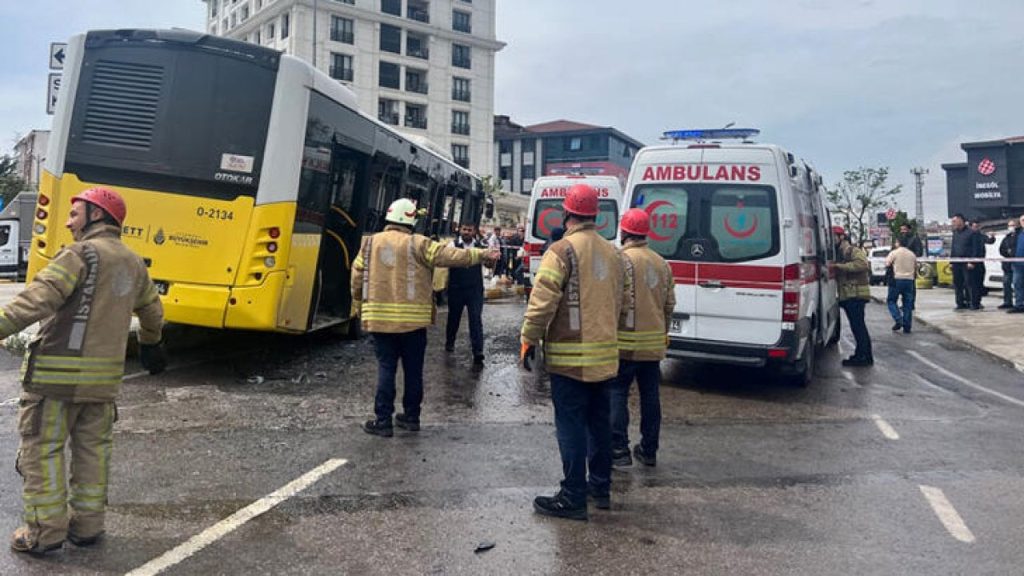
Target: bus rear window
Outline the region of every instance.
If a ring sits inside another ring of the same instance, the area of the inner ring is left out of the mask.
[[[552,229],[563,226],[562,217],[563,198],[552,198],[537,201],[535,206],[532,233],[536,238],[546,241],[550,239]],[[599,205],[599,213],[595,221],[597,230],[602,237],[609,240],[613,240],[617,237],[618,205],[615,200],[600,200]]]
[[[651,232],[648,238],[649,247],[669,260],[712,262],[742,262],[771,256],[779,251],[778,215],[774,188],[762,186],[721,186],[710,184],[660,185],[638,187],[634,193],[634,205],[648,212],[651,218]]]
[[[114,42],[89,46],[85,53],[71,123],[65,168],[84,180],[144,189],[228,199],[241,195],[254,196],[259,183],[276,75],[276,65],[190,44],[182,44],[167,50],[150,50],[144,42]]]

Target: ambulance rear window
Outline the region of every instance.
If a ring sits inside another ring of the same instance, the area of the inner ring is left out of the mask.
[[[532,232],[535,237],[544,241],[550,239],[552,229],[562,226],[562,198],[537,200],[535,207]],[[596,228],[600,235],[609,240],[613,240],[617,237],[618,208],[616,200],[600,200],[599,205],[600,211],[596,219]]]
[[[698,184],[667,184],[636,187],[633,197],[633,205],[647,211],[651,217],[651,232],[648,238],[649,246],[668,260],[710,262],[742,262],[768,257],[779,252],[778,214],[774,188],[766,186]]]

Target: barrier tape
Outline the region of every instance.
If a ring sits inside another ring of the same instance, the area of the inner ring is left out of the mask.
[[[974,257],[970,258],[962,257],[917,257],[917,263],[926,262],[972,263],[985,262],[993,262],[1024,263],[1024,257],[1002,258],[984,258]]]

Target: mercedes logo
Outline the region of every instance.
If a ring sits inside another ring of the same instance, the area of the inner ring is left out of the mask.
[[[703,246],[699,244],[695,244],[691,246],[691,255],[696,258],[702,258],[705,252]]]

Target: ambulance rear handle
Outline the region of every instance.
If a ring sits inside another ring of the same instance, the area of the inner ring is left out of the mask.
[[[725,288],[721,281],[715,280],[710,280],[708,281],[702,281],[698,283],[700,287],[707,288]]]

